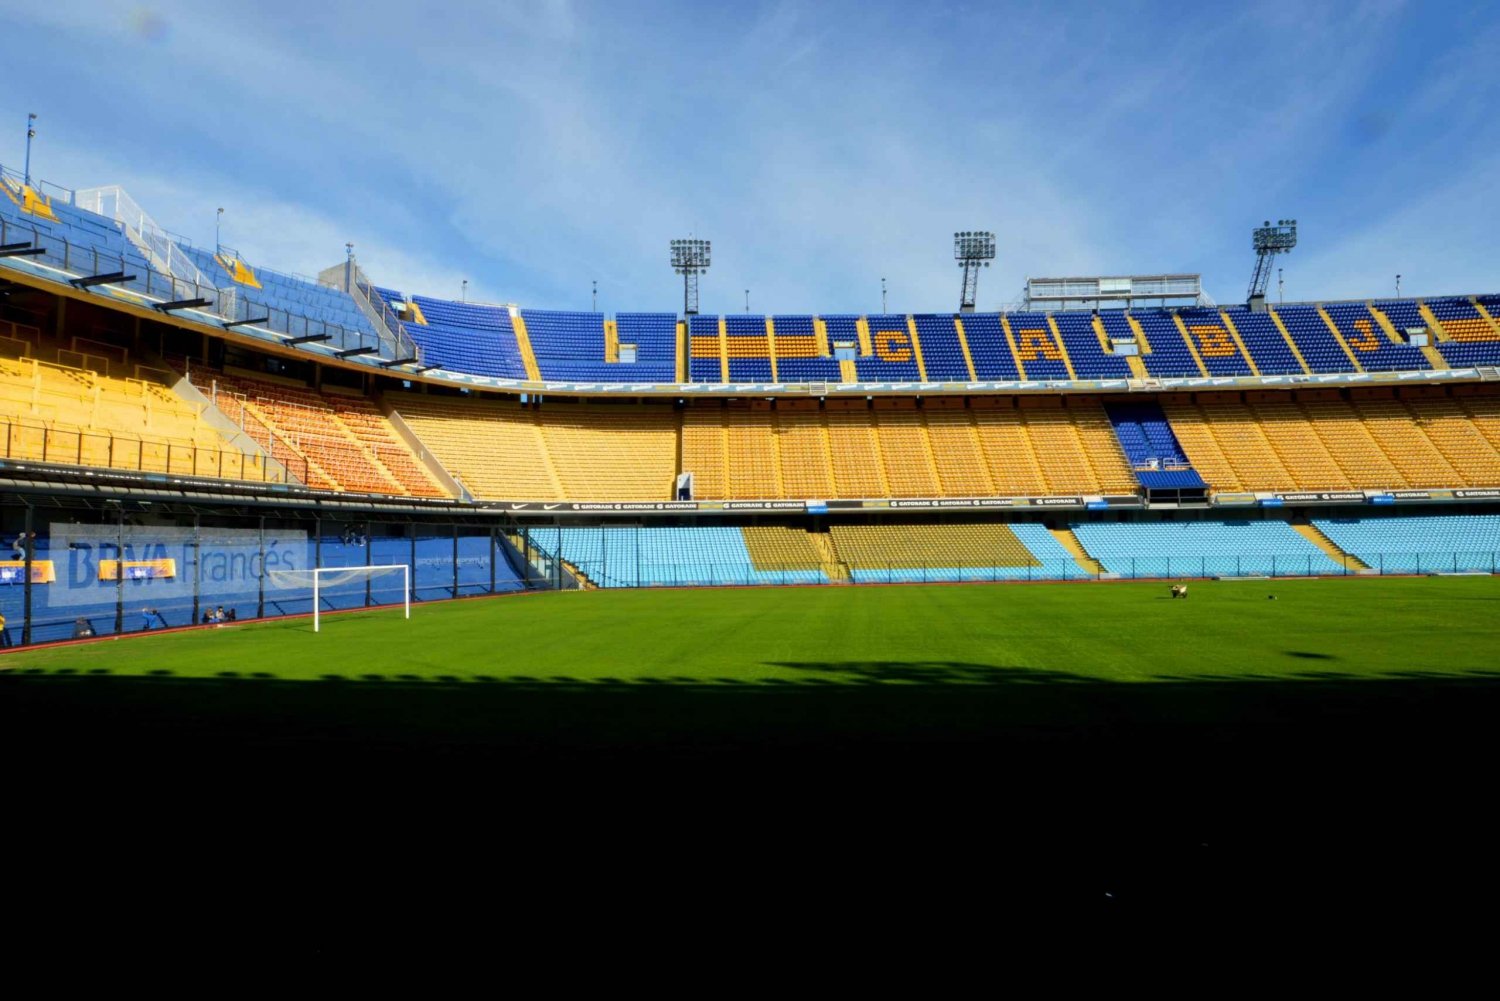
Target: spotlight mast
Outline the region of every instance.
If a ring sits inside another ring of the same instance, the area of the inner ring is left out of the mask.
[[[961,294],[960,313],[974,313],[977,294],[977,280],[980,267],[988,267],[996,255],[995,233],[984,231],[964,231],[954,233],[954,256],[963,272],[963,282]]]
[[[1253,248],[1258,255],[1247,296],[1247,302],[1251,308],[1264,307],[1265,292],[1268,284],[1274,256],[1287,253],[1297,244],[1297,224],[1295,219],[1281,219],[1274,225],[1267,220],[1262,227],[1254,228],[1252,235]]]
[[[695,239],[675,239],[670,241],[671,263],[674,271],[684,277],[684,315],[689,316],[697,315],[699,311],[698,276],[709,269],[711,262],[711,241]]]

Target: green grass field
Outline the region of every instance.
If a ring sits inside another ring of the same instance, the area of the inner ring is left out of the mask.
[[[94,675],[301,680],[393,681],[804,686],[1082,682],[1122,683],[1500,676],[1500,578],[1400,578],[1191,583],[1189,601],[1171,601],[1160,583],[603,591],[533,595],[417,606],[409,622],[387,610],[326,616],[320,634],[303,618],[20,652],[0,657],[0,667],[18,675]]]

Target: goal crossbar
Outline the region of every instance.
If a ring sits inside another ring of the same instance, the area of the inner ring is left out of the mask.
[[[370,581],[382,576],[399,572],[402,578],[402,589],[404,617],[409,619],[411,607],[410,566],[405,564],[347,567],[333,567],[298,570],[268,570],[265,575],[268,582],[279,588],[285,589],[307,587],[312,589],[313,620],[314,632],[320,632],[321,608],[321,597],[325,588],[333,587],[359,580]]]

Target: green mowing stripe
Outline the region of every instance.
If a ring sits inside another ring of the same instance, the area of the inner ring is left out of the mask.
[[[1192,581],[1188,601],[1170,600],[1166,583],[996,585],[668,590],[603,590],[418,606],[408,622],[398,609],[327,616],[318,635],[304,618],[14,653],[0,659],[8,673],[142,676],[400,680],[725,685],[1011,684],[1080,681],[1278,680],[1500,674],[1500,578],[1268,581],[1236,584]]]

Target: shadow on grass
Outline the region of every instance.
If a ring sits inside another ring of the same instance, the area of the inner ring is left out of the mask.
[[[1066,820],[1075,838],[1123,816],[1172,817],[1190,831],[1209,813],[1235,824],[1251,811],[1342,810],[1352,797],[1384,803],[1400,788],[1461,803],[1494,756],[1493,721],[1500,712],[1500,678],[1410,670],[1404,677],[1350,677],[1333,671],[1227,678],[1185,676],[1148,683],[1107,682],[1062,672],[967,661],[782,663],[807,674],[807,682],[665,676],[650,684],[618,678],[483,677],[415,680],[392,673],[291,681],[272,678],[26,674],[0,675],[0,750],[32,774],[51,768],[63,790],[79,775],[129,767],[131,775],[190,774],[193,788],[216,788],[230,775],[275,776],[279,786],[309,788],[318,802],[358,777],[381,788],[394,775],[462,802],[509,802],[523,791],[591,817],[607,801],[615,818],[639,815],[641,796],[655,794],[653,810],[688,826],[701,823],[705,796],[732,820],[750,809],[835,814],[849,805],[924,801],[923,812],[959,809],[1017,831]]]

